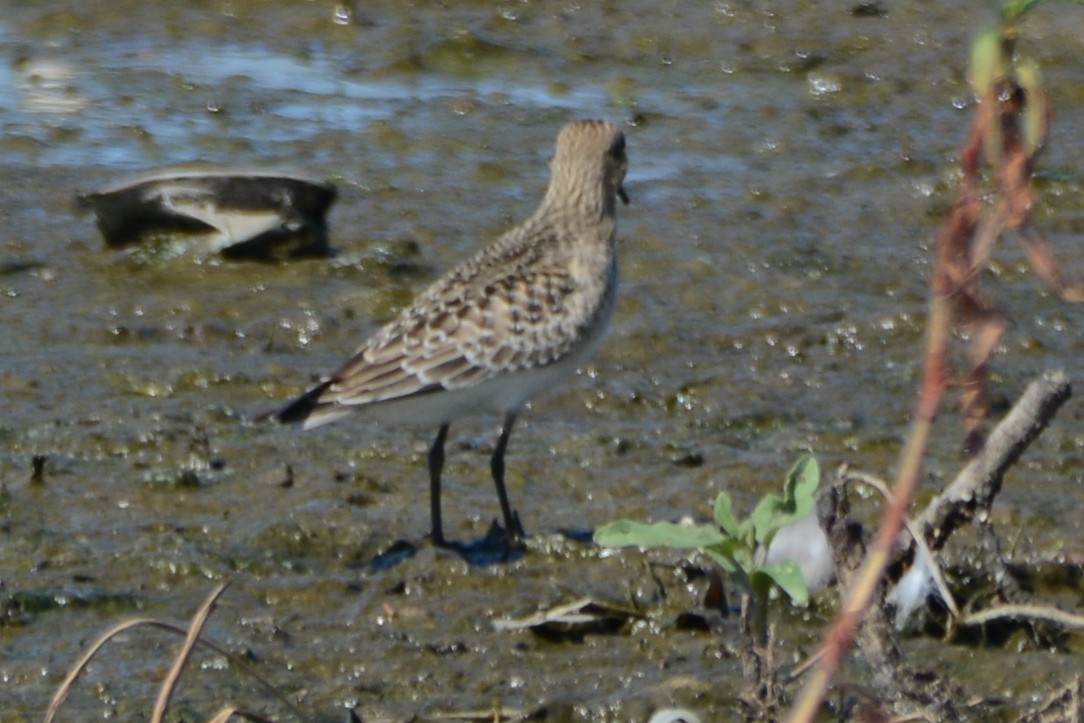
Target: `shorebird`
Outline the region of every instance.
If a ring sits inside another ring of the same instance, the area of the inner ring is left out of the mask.
[[[490,463],[508,539],[524,536],[522,528],[508,501],[504,480],[504,457],[516,415],[527,401],[579,367],[596,348],[609,323],[615,303],[617,281],[615,201],[629,202],[623,187],[627,166],[624,134],[613,123],[597,120],[580,120],[567,124],[558,135],[548,188],[535,213],[493,243],[436,281],[388,324],[368,339],[350,359],[325,380],[271,416],[285,423],[297,423],[306,429],[329,423],[356,411],[373,420],[432,424],[439,428],[428,454],[432,543],[445,546],[441,513],[441,483],[445,442],[451,421],[473,413],[503,414],[503,424]]]

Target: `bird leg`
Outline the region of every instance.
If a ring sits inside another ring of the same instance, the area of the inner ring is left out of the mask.
[[[510,412],[506,414],[503,426],[491,460],[491,471],[498,495],[505,526],[506,534],[512,539],[526,537],[517,516],[512,510],[509,503],[504,482],[504,457],[510,434],[516,418],[514,413]]]
[[[441,477],[444,460],[444,445],[450,425],[446,423],[441,426],[428,454],[428,461],[430,481],[431,531],[430,538],[434,545],[443,546],[447,544],[443,536],[441,508]]]

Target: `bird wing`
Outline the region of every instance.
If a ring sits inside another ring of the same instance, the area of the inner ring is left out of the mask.
[[[360,349],[358,353],[332,375],[317,401],[342,405],[360,405],[434,392],[469,387],[504,373],[547,365],[561,358],[575,345],[598,304],[590,304],[566,267],[557,264],[542,266],[535,264],[530,268],[488,279],[477,269],[468,269],[442,279]]]

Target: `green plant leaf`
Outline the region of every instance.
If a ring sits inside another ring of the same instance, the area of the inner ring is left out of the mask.
[[[1003,36],[1000,26],[984,31],[972,44],[969,78],[975,95],[979,98],[986,98],[991,91],[993,84],[998,80],[1006,76],[1006,66],[1002,48]]]
[[[806,455],[799,459],[790,470],[784,483],[784,498],[773,495],[766,495],[759,503],[751,516],[756,532],[756,542],[762,545],[768,545],[779,529],[807,515],[815,505],[814,495],[820,480],[819,466],[814,456]]]
[[[784,484],[784,496],[768,494],[761,499],[749,519],[741,520],[734,512],[731,497],[724,492],[717,496],[714,506],[714,518],[717,525],[680,525],[669,522],[645,523],[624,519],[613,522],[598,529],[593,537],[597,544],[612,547],[626,546],[665,547],[676,549],[697,549],[710,557],[732,576],[735,582],[754,598],[766,602],[768,592],[773,585],[778,586],[798,604],[803,605],[808,602],[808,593],[799,568],[791,560],[759,568],[755,555],[757,544],[766,545],[779,528],[809,513],[814,505],[814,495],[820,479],[819,467],[814,457],[807,455],[799,459],[789,471]]]
[[[819,464],[812,455],[805,455],[796,462],[789,472],[785,486],[786,498],[800,504],[807,501],[812,505],[813,499],[820,482],[820,475]]]
[[[713,559],[728,573],[733,577],[735,583],[748,593],[752,593],[752,584],[750,576],[754,569],[752,554],[748,547],[734,538],[730,538],[722,543],[704,548],[703,552]]]
[[[716,499],[714,507],[714,518],[719,527],[727,534],[734,537],[741,537],[742,528],[743,526],[733,511],[733,504],[731,499],[727,493],[721,492]]]
[[[783,511],[784,500],[775,494],[766,494],[758,503],[750,517],[754,527],[756,543],[765,544],[779,526],[774,523],[776,517]]]
[[[714,548],[704,548],[703,552],[710,557],[716,562],[728,573],[735,575],[744,574],[741,567],[733,557],[723,553]]]
[[[752,547],[737,538],[730,537],[719,543],[703,548],[704,552],[709,554],[714,553],[726,557],[733,565],[747,573],[751,573],[755,569],[754,556]],[[729,573],[734,571],[728,568]]]
[[[820,482],[820,473],[819,466],[815,458],[809,454],[799,459],[789,472],[784,485],[785,495],[778,522],[781,527],[799,519],[811,512],[815,505],[815,494]]]
[[[1046,118],[1047,110],[1042,77],[1038,64],[1029,58],[1022,58],[1017,61],[1015,70],[1017,81],[1025,93],[1024,120],[1024,130],[1025,150],[1027,154],[1034,155],[1043,144],[1046,131]]]
[[[788,596],[796,604],[803,607],[808,604],[809,593],[800,569],[795,561],[787,560],[762,567],[753,574],[766,576]]]
[[[1039,0],[1004,0],[1002,10],[1002,17],[1009,23],[1016,21],[1019,17],[1038,4]]]
[[[631,546],[656,547],[666,547],[680,549],[699,549],[724,542],[727,538],[713,525],[680,525],[669,522],[644,523],[623,519],[608,524],[595,531],[594,539],[597,544],[610,547]]]

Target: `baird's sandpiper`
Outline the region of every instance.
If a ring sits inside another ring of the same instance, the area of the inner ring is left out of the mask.
[[[529,218],[470,259],[443,276],[368,341],[330,377],[273,415],[280,421],[310,428],[333,421],[359,410],[370,419],[433,424],[440,428],[428,454],[432,542],[444,545],[440,494],[445,441],[451,420],[482,411],[504,415],[503,426],[490,462],[507,536],[523,536],[518,518],[509,505],[504,482],[504,456],[513,424],[524,403],[582,365],[600,341],[614,309],[618,274],[615,244],[615,199],[629,203],[622,184],[627,170],[624,135],[612,122],[581,120],[565,125],[558,136],[549,185],[541,204]]]

